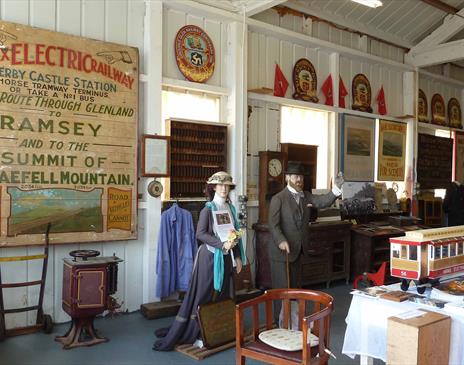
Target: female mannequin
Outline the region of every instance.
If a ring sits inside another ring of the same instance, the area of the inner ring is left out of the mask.
[[[234,222],[235,228],[238,229],[237,220],[234,207],[229,200],[229,193],[235,186],[230,175],[225,172],[217,172],[208,179],[206,189],[208,201],[201,211],[197,227],[196,238],[202,243],[198,250],[189,286],[174,322],[168,331],[164,329],[158,330],[154,333],[159,337],[165,337],[154,342],[153,349],[159,351],[171,351],[176,345],[196,342],[200,335],[200,330],[197,318],[197,309],[199,305],[234,297],[233,268],[235,267],[238,274],[241,270],[245,257],[241,240],[231,240],[221,241],[218,236],[213,217],[213,212],[217,210],[228,211]]]

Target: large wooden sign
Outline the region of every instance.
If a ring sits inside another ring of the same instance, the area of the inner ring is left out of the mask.
[[[0,220],[0,247],[42,243],[46,226],[51,223],[50,243],[59,243],[136,239],[136,223],[138,68],[138,49],[130,47],[83,38],[6,22],[0,22]]]
[[[452,180],[452,164],[453,160],[452,156],[453,152],[453,140],[449,138],[437,137],[432,135],[422,134],[418,134],[417,179],[421,189],[431,189],[446,188]]]

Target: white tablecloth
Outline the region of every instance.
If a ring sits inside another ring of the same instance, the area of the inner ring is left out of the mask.
[[[363,355],[380,359],[386,362],[387,336],[387,318],[407,311],[421,308],[431,310],[451,316],[452,321],[451,328],[450,348],[449,357],[449,364],[456,365],[464,365],[464,313],[457,313],[453,311],[426,306],[407,301],[401,303],[368,296],[366,295],[353,293],[352,302],[346,319],[347,327],[345,335],[342,353],[352,358],[356,355]]]

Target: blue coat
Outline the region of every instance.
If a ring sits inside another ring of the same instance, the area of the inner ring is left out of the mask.
[[[158,242],[156,266],[157,281],[155,295],[160,298],[169,296],[178,290],[183,291],[187,290],[193,267],[193,263],[197,250],[197,245],[191,213],[184,209],[180,208],[177,204],[173,204],[173,206],[161,214],[161,221]]]

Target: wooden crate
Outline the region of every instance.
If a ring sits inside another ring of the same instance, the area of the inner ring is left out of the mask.
[[[169,300],[167,301],[155,302],[143,304],[140,307],[141,312],[144,317],[148,319],[155,319],[173,316],[175,316],[179,310],[182,302],[175,300]]]
[[[425,314],[421,316],[408,319],[402,319],[395,317],[388,318],[387,341],[387,364],[402,365],[415,365],[413,364],[427,365],[448,364],[449,357],[450,335],[451,320],[449,316],[424,310]]]

